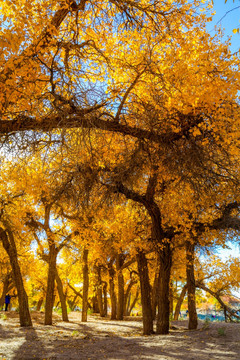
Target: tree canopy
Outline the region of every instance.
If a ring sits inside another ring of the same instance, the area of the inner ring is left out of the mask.
[[[9,259],[7,270],[3,272],[2,295],[15,285],[18,296],[21,326],[32,325],[28,302],[39,308],[45,300],[45,325],[52,325],[52,309],[61,303],[63,320],[68,322],[67,305],[73,310],[81,298],[82,321],[86,321],[88,307],[105,316],[111,303],[111,317],[121,320],[141,301],[144,334],[152,333],[157,308],[157,334],[169,333],[169,318],[180,288],[173,286],[174,280],[188,283],[189,329],[197,327],[195,292],[196,286],[214,294],[232,319],[236,313],[221,302],[221,295],[238,286],[238,281],[232,281],[232,275],[240,265],[234,258],[224,268],[230,275],[221,281],[216,273],[210,276],[198,256],[199,248],[214,253],[217,245],[226,246],[227,241],[236,239],[239,229],[239,132],[240,125],[239,94],[239,55],[230,53],[230,40],[222,43],[220,34],[209,35],[205,26],[211,19],[212,3],[206,0],[136,1],[129,0],[31,1],[0,1],[1,14],[0,21],[0,126],[1,146],[0,239]],[[213,267],[221,262],[210,255],[207,260]],[[33,268],[42,270],[42,278],[38,277]],[[201,276],[195,278],[194,265]],[[208,276],[214,279],[206,284]]]

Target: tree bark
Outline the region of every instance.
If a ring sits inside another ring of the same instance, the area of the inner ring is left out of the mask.
[[[111,320],[116,320],[117,316],[117,299],[115,289],[115,285],[114,281],[115,277],[115,271],[112,264],[110,263],[109,265],[108,263],[109,281],[109,288],[111,304]]]
[[[185,284],[184,287],[183,287],[178,300],[175,308],[174,319],[174,320],[178,320],[181,308],[181,306],[182,304],[187,291],[187,284]]]
[[[130,305],[131,299],[131,290],[133,286],[133,285],[137,283],[137,280],[133,278],[131,278],[124,296],[124,316],[127,315],[128,309]]]
[[[159,291],[158,296],[158,307],[157,326],[156,330],[157,334],[168,334],[170,325],[169,321],[170,310],[169,293],[170,289],[169,288],[171,271],[172,259],[172,252],[170,248],[170,243],[166,241],[162,246],[162,249],[158,250],[159,262],[159,274],[158,281],[159,279],[158,287]]]
[[[97,313],[96,314],[100,313],[98,301],[97,290],[96,288],[95,292],[96,290],[96,294],[94,295],[92,299],[93,309],[93,313]]]
[[[47,290],[46,294],[45,315],[45,319],[44,324],[47,325],[52,325],[52,314],[54,302],[54,292],[55,284],[56,270],[56,266],[57,252],[54,244],[49,244],[49,248],[48,267],[48,271]]]
[[[117,270],[117,282],[118,288],[117,307],[117,320],[123,320],[124,308],[124,277],[122,272],[123,258],[122,254],[117,254],[116,264]]]
[[[30,314],[28,302],[28,298],[24,286],[22,276],[20,268],[18,261],[17,251],[13,235],[10,229],[5,230],[2,228],[0,228],[0,238],[2,242],[3,246],[9,257],[10,263],[12,268],[14,280],[17,290],[18,296],[19,308],[20,326],[25,327],[32,326],[32,322]]]
[[[104,317],[103,300],[102,282],[101,275],[101,266],[96,266],[97,278],[97,296],[99,312],[101,317]]]
[[[154,200],[155,192],[158,182],[158,166],[153,166],[153,172],[149,179],[146,192],[144,195],[138,193],[125,187],[122,182],[117,182],[115,186],[109,186],[114,191],[124,194],[127,198],[142,204],[147,210],[151,218],[152,232],[152,240],[159,258],[159,283],[158,306],[157,331],[158,334],[168,334],[169,330],[169,285],[172,261],[172,252],[170,244],[174,236],[174,229],[169,229],[165,231],[162,224],[162,218],[160,209],[158,205]]]
[[[136,257],[137,258],[138,270],[140,280],[141,296],[142,307],[143,321],[143,334],[145,335],[149,335],[153,333],[153,319],[152,314],[151,293],[151,289],[149,279],[148,268],[147,259],[144,252],[140,250],[138,250]]]
[[[188,308],[189,320],[188,327],[190,330],[195,329],[197,329],[198,323],[198,321],[196,307],[195,291],[196,289],[195,285],[194,264],[194,256],[195,246],[194,242],[188,241],[187,239],[186,244],[186,271],[187,279],[188,301]]]
[[[136,293],[136,294],[128,310],[127,314],[129,317],[131,313],[136,304],[137,300],[138,302],[140,290],[138,286]]]
[[[170,316],[172,319],[173,313],[173,286],[172,281],[170,281],[169,296],[169,301],[170,303],[169,308]]]
[[[37,304],[36,311],[40,311],[41,309],[41,307],[43,303],[43,298],[42,298],[38,300]]]
[[[107,282],[104,281],[103,284],[103,288],[102,286],[103,292],[103,308],[104,316],[107,317],[108,308],[107,293]]]
[[[88,264],[88,258],[89,250],[85,248],[83,250],[83,263],[82,267],[83,277],[83,286],[82,305],[82,316],[81,321],[83,322],[87,322],[87,318],[88,302],[88,297],[89,283]]]
[[[158,267],[156,271],[152,288],[152,312],[153,320],[157,319],[156,318],[158,297],[158,280],[159,270]]]
[[[68,322],[69,321],[68,316],[67,310],[66,297],[64,294],[62,282],[59,276],[57,269],[56,270],[56,280],[58,292],[61,305],[62,313],[62,320],[66,322]]]

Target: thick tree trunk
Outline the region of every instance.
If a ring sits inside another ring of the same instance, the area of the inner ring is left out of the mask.
[[[194,253],[195,247],[194,242],[188,241],[186,241],[186,271],[187,279],[188,301],[188,307],[189,321],[188,328],[191,329],[197,329],[198,323],[196,307],[195,291],[196,289],[195,285],[194,266]]]
[[[136,255],[138,267],[138,271],[140,280],[141,296],[142,307],[143,321],[143,333],[144,335],[148,335],[153,333],[153,319],[152,314],[151,293],[151,289],[149,280],[147,259],[144,252],[139,250]]]
[[[28,298],[25,290],[21,273],[20,267],[18,261],[17,251],[12,232],[8,229],[7,231],[0,227],[0,238],[2,242],[3,246],[9,257],[10,263],[12,268],[14,281],[17,289],[18,296],[19,308],[20,326],[27,327],[32,325],[28,302]]]
[[[170,321],[169,317],[170,313],[169,290],[172,260],[172,252],[170,248],[170,242],[166,242],[162,244],[163,248],[158,251],[159,261],[159,278],[158,276],[159,282],[158,287],[159,291],[158,296],[158,306],[157,327],[157,331],[156,329],[157,334],[169,334]]]
[[[47,325],[52,325],[52,314],[54,302],[54,292],[55,284],[56,270],[56,266],[57,252],[54,244],[50,244],[49,247],[48,267],[48,271],[47,290],[46,294],[45,315],[45,320],[44,324]]]
[[[175,308],[174,319],[174,320],[178,320],[181,308],[181,306],[182,304],[187,291],[187,284],[185,284],[184,287],[183,287],[178,300]]]
[[[147,210],[151,218],[152,228],[152,239],[159,257],[159,265],[160,269],[159,274],[159,285],[158,308],[157,331],[158,334],[167,334],[169,331],[169,285],[172,260],[172,253],[170,244],[172,239],[174,236],[174,231],[169,228],[166,232],[163,227],[161,213],[159,206],[154,200],[155,192],[158,182],[158,165],[152,167],[152,173],[149,178],[146,192],[143,196],[134,191],[130,190],[121,183],[118,183],[115,189],[120,193],[124,194],[127,198],[142,204]]]
[[[123,320],[124,310],[124,277],[122,272],[123,258],[122,254],[118,254],[117,257],[116,261],[117,275],[118,292],[117,303],[117,320]]]
[[[89,282],[88,263],[88,258],[89,250],[85,248],[84,247],[83,254],[83,263],[82,267],[83,277],[83,284],[82,311],[82,316],[81,321],[83,322],[87,322],[87,318],[88,302],[88,298]]]
[[[62,282],[60,278],[57,269],[56,271],[56,279],[58,294],[59,294],[59,298],[61,303],[62,315],[62,320],[66,322],[68,322],[69,321],[68,316],[67,310],[66,297],[64,294]]]
[[[112,265],[113,264],[109,264],[108,268],[109,276],[109,288],[111,304],[111,320],[116,320],[117,316],[117,299],[115,291],[115,286],[114,282],[115,276],[115,271]]]

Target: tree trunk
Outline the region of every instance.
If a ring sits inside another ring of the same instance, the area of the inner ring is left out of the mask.
[[[69,300],[68,298],[67,302],[69,307],[71,311],[73,311],[76,305],[76,301],[78,297],[78,295],[75,295],[73,300]]]
[[[123,320],[124,308],[124,277],[122,272],[123,258],[122,254],[117,254],[116,264],[117,270],[118,297],[117,298],[117,320]]]
[[[88,264],[88,256],[89,250],[85,248],[84,247],[83,254],[83,263],[82,267],[83,277],[83,284],[82,311],[82,316],[81,321],[83,322],[87,322],[87,318],[88,302],[88,297],[89,283]]]
[[[37,304],[36,311],[40,311],[41,309],[41,307],[43,303],[43,298],[42,298],[38,300]]]
[[[126,302],[126,306],[124,310],[124,316],[129,316],[129,311],[131,304],[131,299],[132,295],[131,292],[130,292],[127,297],[127,301],[124,302]],[[126,296],[125,294],[125,298],[126,300]]]
[[[130,305],[131,299],[131,290],[133,286],[133,285],[137,283],[137,280],[133,278],[131,278],[124,296],[124,316],[127,315],[128,309]]]
[[[45,315],[45,320],[44,324],[47,325],[52,325],[52,314],[54,302],[54,292],[55,284],[56,270],[56,266],[57,252],[54,244],[50,244],[49,247],[48,267],[48,271],[47,290],[46,294]]]
[[[201,282],[197,282],[196,286],[207,292],[217,299],[224,311],[225,319],[226,323],[227,321],[227,313],[229,313],[229,316],[230,318],[234,316],[235,317],[239,320],[240,320],[240,316],[238,314],[237,316],[236,310],[233,309],[226,305],[222,300],[219,294],[218,293],[213,291],[206,286],[202,283]]]
[[[158,298],[158,280],[159,271],[158,267],[156,271],[152,288],[152,312],[153,320],[157,319],[156,318],[156,314]]]
[[[100,266],[96,266],[97,276],[97,296],[99,312],[101,317],[104,317],[103,300],[102,284],[101,273],[101,268]]]
[[[169,310],[171,319],[172,319],[173,313],[173,286],[172,281],[170,281],[169,296],[169,302],[170,302],[169,306]]]
[[[133,301],[128,310],[127,315],[129,316],[131,313],[136,304],[137,300],[138,302],[140,290],[138,286],[136,293],[135,297],[134,297]]]
[[[9,257],[10,263],[12,268],[14,280],[17,290],[18,296],[19,308],[20,326],[27,327],[32,326],[32,322],[30,314],[28,302],[28,298],[24,286],[22,276],[20,268],[18,261],[17,251],[12,232],[8,229],[7,231],[2,228],[0,228],[0,238],[2,242],[3,246]]]
[[[98,302],[97,289],[96,290],[95,289],[96,293],[92,298],[92,302],[93,306],[92,305],[93,309],[93,313],[97,313],[96,314],[100,313],[99,306]]]
[[[157,334],[168,334],[169,332],[170,323],[169,314],[170,314],[169,307],[169,287],[171,270],[172,262],[172,252],[170,242],[172,238],[167,238],[162,226],[161,212],[157,204],[152,200],[150,201],[146,201],[145,205],[151,217],[152,223],[152,237],[155,243],[159,266],[158,287],[158,307],[157,326],[156,330]],[[154,184],[154,177],[152,180],[152,187]],[[149,181],[149,185],[151,185],[150,180]]]
[[[143,321],[143,333],[144,335],[148,335],[153,333],[153,319],[152,314],[151,293],[151,289],[149,280],[147,259],[144,252],[139,250],[138,251],[136,256],[137,260],[138,270],[140,280],[141,296],[142,307]]]
[[[195,291],[196,289],[195,285],[194,266],[194,253],[195,247],[194,242],[188,241],[186,241],[186,271],[187,279],[188,301],[188,306],[189,322],[188,327],[190,330],[193,329],[197,329],[198,323],[196,307]]]
[[[158,306],[157,327],[157,331],[156,329],[157,334],[168,334],[170,325],[169,320],[170,311],[169,294],[169,288],[171,271],[172,257],[172,252],[170,248],[170,243],[166,241],[162,245],[162,249],[158,250],[159,262],[159,274],[158,281],[159,279],[158,287],[159,291],[158,296]]]
[[[57,269],[56,272],[56,280],[57,286],[59,297],[61,303],[62,315],[62,320],[66,322],[68,322],[69,321],[68,316],[67,310],[66,297],[64,294],[62,282],[60,278]]]
[[[178,300],[175,308],[174,319],[174,320],[178,320],[181,308],[181,306],[182,304],[187,291],[187,284],[185,284],[184,287],[183,287]]]
[[[107,294],[107,282],[104,281],[103,284],[103,309],[104,315],[106,318],[108,309]]]
[[[112,264],[109,264],[108,268],[109,276],[109,288],[111,304],[111,320],[116,320],[117,316],[117,300],[115,290],[114,277],[115,279],[115,271]]]

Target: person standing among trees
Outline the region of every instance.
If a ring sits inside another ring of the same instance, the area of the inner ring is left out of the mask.
[[[8,293],[5,297],[5,311],[8,311],[8,306],[9,308],[10,301],[12,297],[16,297],[18,295],[12,295],[12,296],[9,294]]]

